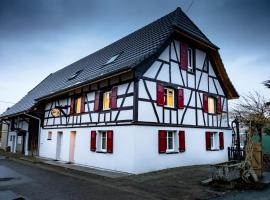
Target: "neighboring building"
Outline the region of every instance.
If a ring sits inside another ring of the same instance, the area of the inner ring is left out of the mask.
[[[39,150],[39,156],[88,166],[133,173],[140,173],[180,166],[219,163],[227,160],[227,147],[231,145],[231,129],[228,123],[228,99],[238,98],[238,95],[227,75],[217,48],[178,7],[175,11],[94,53],[50,75],[32,90],[18,103],[1,115],[3,120],[9,120],[15,133],[10,131],[10,135],[23,136],[20,144],[24,143],[24,147],[16,148],[18,152],[23,149],[25,154]],[[41,127],[39,133],[39,118]]]
[[[7,146],[8,138],[8,126],[5,122],[1,122],[3,123],[0,123],[0,149],[4,149],[5,150]]]

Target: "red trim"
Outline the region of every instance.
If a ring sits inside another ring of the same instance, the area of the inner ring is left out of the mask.
[[[178,109],[183,109],[184,107],[184,89],[178,89]]]
[[[217,104],[216,111],[218,114],[222,113],[221,101],[221,97],[219,95],[217,98]]]
[[[114,131],[110,130],[108,131],[107,132],[107,152],[109,153],[113,153],[113,132]]]
[[[81,98],[81,106],[80,111],[81,113],[85,112],[85,95],[82,95]]]
[[[220,150],[223,150],[224,148],[224,133],[223,132],[219,132],[219,142]]]
[[[96,151],[96,131],[91,131],[91,137],[90,146],[90,150],[94,152]]]
[[[205,134],[206,146],[206,150],[211,150],[211,132],[206,132]]]
[[[164,106],[164,102],[165,104],[164,99],[164,85],[161,83],[157,83],[157,89],[156,94],[157,92],[157,98],[156,96],[157,100],[157,105],[160,106]]]
[[[113,109],[117,108],[117,93],[118,87],[116,86],[112,88],[110,99],[110,108]]]
[[[166,131],[163,130],[159,130],[158,140],[159,146],[159,153],[166,153]]]
[[[187,70],[188,64],[188,45],[185,43],[181,42],[180,47],[180,66],[183,70]]]
[[[100,109],[100,91],[96,91],[95,94],[94,107],[94,111],[99,111]]]
[[[203,110],[204,112],[208,112],[208,95],[207,94],[203,94]]]
[[[179,152],[185,152],[185,131],[179,131]]]
[[[70,111],[70,114],[73,114],[75,110],[74,109],[75,101],[73,97],[71,97]]]

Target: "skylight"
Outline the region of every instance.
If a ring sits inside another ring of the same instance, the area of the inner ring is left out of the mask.
[[[108,60],[105,64],[105,65],[109,64],[113,62],[118,58],[120,54],[117,54],[115,55]]]
[[[68,78],[68,80],[71,80],[77,77],[82,71],[83,70],[79,70],[77,71]]]

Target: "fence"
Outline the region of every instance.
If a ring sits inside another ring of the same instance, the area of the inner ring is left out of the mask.
[[[234,147],[228,147],[228,157],[229,161],[236,160],[240,160],[240,161],[245,159],[245,153],[244,149],[239,148],[241,149],[239,150],[238,148]]]

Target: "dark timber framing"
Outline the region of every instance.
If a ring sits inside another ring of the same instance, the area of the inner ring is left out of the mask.
[[[166,46],[162,47],[158,54],[159,54],[168,47],[169,53],[169,62],[158,58],[156,54],[155,59],[151,60],[144,65],[141,72],[137,76],[134,72],[130,78],[125,78],[123,74],[117,77],[105,79],[101,82],[86,86],[78,90],[80,91],[63,96],[59,99],[52,100],[49,109],[44,110],[45,115],[43,124],[43,128],[47,129],[76,127],[77,128],[84,127],[107,126],[134,125],[153,126],[164,126],[199,128],[207,128],[212,129],[216,128],[223,129],[229,129],[229,123],[227,127],[222,127],[222,121],[226,115],[228,121],[228,103],[225,95],[220,94],[215,81],[220,81],[218,77],[213,76],[209,74],[209,64],[206,62],[211,62],[207,53],[204,60],[203,65],[207,64],[207,70],[199,69],[196,62],[196,49],[192,46],[193,56],[193,72],[191,72],[180,69],[179,79],[182,81],[182,85],[178,84],[172,83],[172,63],[176,64],[180,67],[180,60],[175,41],[172,38],[166,42]],[[176,95],[177,88],[182,88],[190,91],[189,96],[186,96],[188,99],[182,110],[182,115],[179,119],[179,108],[174,108],[162,107],[162,112],[158,113],[156,106],[157,101],[153,99],[148,88],[148,82],[162,83],[166,86],[174,88]],[[118,109],[110,110],[93,111],[89,108],[93,108],[94,100],[89,99],[88,93],[98,91],[105,91],[110,89],[114,86],[121,85],[124,84],[128,84],[123,94],[118,94],[117,99],[120,103]],[[202,97],[204,93],[215,97],[220,96],[222,100],[222,114],[215,114],[205,113],[203,110],[203,106]],[[70,97],[74,95],[85,95],[85,100],[86,112],[82,113],[69,115],[70,102]],[[149,102],[156,118],[156,122],[150,121],[140,121],[139,116],[139,102]],[[65,110],[66,118],[61,112],[59,123],[56,123],[56,118],[50,116],[51,109],[56,106],[61,106],[59,101],[66,99],[67,106]],[[145,77],[144,73],[154,62],[158,62],[156,73],[153,78]],[[169,78],[168,82],[157,80],[163,68],[168,66]],[[185,118],[188,110],[194,112],[194,124],[185,124]],[[127,110],[132,112],[131,118],[118,120],[120,113]],[[143,98],[139,97],[139,84],[141,80],[148,98]],[[201,90],[200,86],[203,76],[207,76],[207,91]],[[128,97],[132,97],[133,102],[133,106],[124,106],[125,102]],[[209,84],[213,84],[216,93],[211,93],[209,89]],[[89,120],[86,122],[81,120],[86,114]],[[129,92],[130,86],[133,86],[133,91]],[[96,120],[93,119],[93,114],[97,115]],[[171,57],[174,50],[175,59]],[[191,105],[192,98],[194,99],[193,104],[196,105]],[[199,123],[200,116],[202,116],[201,122]],[[47,123],[52,119],[53,123]],[[172,120],[174,115],[176,119]]]

